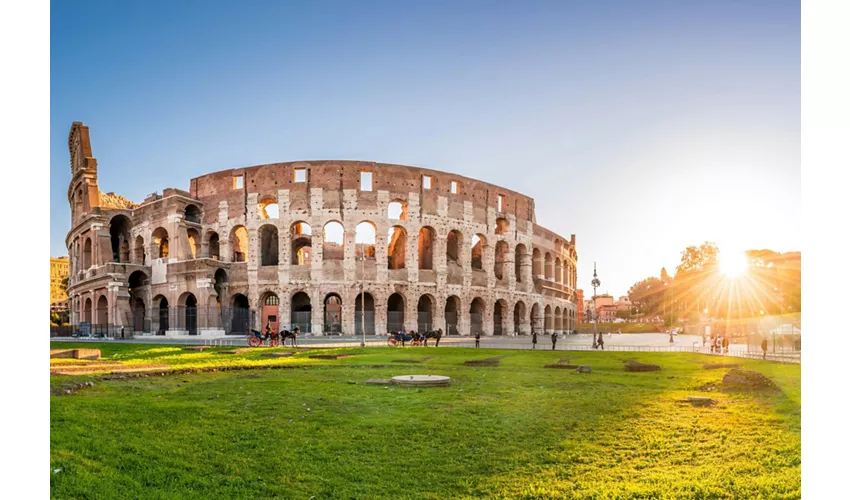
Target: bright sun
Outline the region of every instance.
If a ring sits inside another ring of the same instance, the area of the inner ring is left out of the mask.
[[[719,266],[721,273],[728,277],[738,277],[744,274],[748,267],[748,261],[746,257],[743,253],[737,253],[733,252],[725,254],[721,251],[718,255]]]

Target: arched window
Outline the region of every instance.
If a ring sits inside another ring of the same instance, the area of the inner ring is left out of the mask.
[[[167,258],[169,255],[169,240],[167,231],[163,228],[159,226],[152,234],[153,243],[155,244],[158,250],[158,255],[157,253],[156,258]]]
[[[369,221],[362,221],[356,227],[355,234],[356,256],[359,260],[361,258],[370,259],[375,259],[376,255],[376,238],[377,230],[375,225]]]
[[[305,222],[295,222],[290,226],[291,244],[291,264],[296,265],[309,265],[312,261],[312,231],[310,225]]]
[[[507,281],[509,272],[508,268],[509,260],[509,245],[504,241],[497,241],[495,249],[495,254],[494,273],[497,280],[503,281]]]
[[[200,224],[201,222],[201,210],[196,206],[191,204],[186,206],[184,214],[185,221]]]
[[[196,259],[200,257],[200,236],[197,230],[193,228],[190,228],[187,230],[188,244],[190,255],[188,256],[192,259]]]
[[[495,226],[495,234],[507,234],[509,231],[510,225],[508,220],[504,218],[497,218]]]
[[[235,227],[231,233],[232,262],[246,262],[248,255],[248,232],[246,228],[240,225]]]
[[[487,242],[485,237],[481,234],[477,234],[472,237],[471,245],[471,265],[472,269],[483,270],[484,266],[485,251]]]
[[[426,270],[430,270],[434,269],[433,258],[434,242],[436,235],[435,229],[425,226],[420,229],[417,240],[418,246],[418,263],[419,269]]]
[[[343,260],[344,256],[344,228],[342,224],[336,221],[331,221],[326,223],[323,229],[323,252],[322,256],[323,260]]]
[[[129,246],[131,222],[127,216],[123,215],[116,215],[110,221],[110,235],[113,257],[113,262],[129,263]]]
[[[392,270],[401,269],[405,269],[406,265],[406,232],[402,226],[392,226],[388,232],[388,269]]]
[[[277,227],[267,223],[260,228],[261,248],[261,266],[277,266],[279,261],[278,242],[278,231]]]
[[[276,201],[272,198],[265,198],[258,203],[258,214],[261,219],[279,219],[279,207]]]

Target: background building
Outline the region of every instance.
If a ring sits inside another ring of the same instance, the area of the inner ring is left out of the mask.
[[[58,303],[64,303],[68,297],[65,290],[64,279],[70,276],[70,264],[67,255],[60,257],[50,257],[50,305],[52,306]]]
[[[585,305],[584,307],[585,302],[583,296],[583,290],[579,289],[576,292],[576,302],[577,306],[576,310],[577,314],[577,323],[584,323],[585,317]]]

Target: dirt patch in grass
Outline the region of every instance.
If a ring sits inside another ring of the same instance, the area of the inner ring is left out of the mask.
[[[718,389],[725,392],[778,392],[780,388],[771,380],[758,372],[736,369],[731,369],[723,378],[722,382]]]
[[[392,362],[396,363],[417,364],[424,362],[431,359],[435,358],[437,356],[428,356],[426,357],[419,358],[405,359],[393,360]]]
[[[160,364],[138,365],[124,365],[117,362],[112,364],[104,364],[89,366],[70,366],[72,367],[57,366],[51,367],[50,375],[82,375],[93,374],[103,372],[118,373],[122,373],[160,370],[169,368],[169,366]]]
[[[465,366],[478,367],[486,366],[490,367],[499,365],[500,360],[503,356],[494,357],[476,360],[467,361],[463,363]]]
[[[730,364],[719,363],[715,364],[706,364],[703,368],[707,370],[717,369],[736,368],[737,368],[741,365],[735,364]]]
[[[316,355],[310,355],[309,358],[314,359],[321,359],[332,360],[350,357],[352,354],[320,354]]]
[[[544,368],[563,369],[577,369],[580,365],[575,365],[570,363],[570,358],[561,358],[557,363],[544,365]]]
[[[660,371],[661,369],[660,365],[642,363],[635,360],[627,360],[625,363],[625,370],[628,372],[639,372]]]

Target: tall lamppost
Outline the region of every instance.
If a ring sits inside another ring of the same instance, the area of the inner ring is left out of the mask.
[[[361,328],[362,336],[361,347],[365,347],[366,343],[365,326],[365,249],[361,249],[361,304]]]
[[[601,281],[598,279],[596,269],[596,264],[594,261],[594,270],[593,279],[591,283],[594,290],[593,296],[594,316],[594,337],[593,344],[595,348],[597,341],[597,330],[598,314],[596,304],[596,291],[597,287],[601,286]]]

